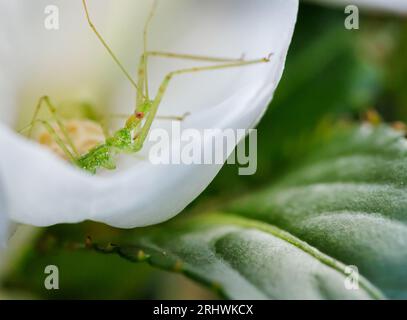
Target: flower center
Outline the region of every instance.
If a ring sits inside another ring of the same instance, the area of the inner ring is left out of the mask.
[[[63,121],[66,131],[77,151],[80,155],[84,155],[93,148],[105,141],[105,136],[102,128],[99,123],[90,120],[78,119],[72,119]],[[33,134],[33,139],[48,148],[63,159],[68,160],[67,156],[49,132],[44,128],[42,128]],[[62,131],[56,123],[52,123],[52,126],[57,134],[61,139],[69,150],[72,152],[71,148]]]

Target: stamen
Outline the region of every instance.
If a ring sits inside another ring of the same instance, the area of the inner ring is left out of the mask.
[[[80,155],[85,154],[93,148],[105,141],[104,133],[102,127],[96,122],[88,120],[78,119],[63,121],[67,131],[73,143]],[[66,155],[53,138],[49,132],[44,129],[40,129],[34,133],[33,138],[40,143],[65,160],[69,160]],[[66,143],[61,131],[56,123],[52,123],[52,126],[57,134]],[[68,145],[67,149],[71,149]]]

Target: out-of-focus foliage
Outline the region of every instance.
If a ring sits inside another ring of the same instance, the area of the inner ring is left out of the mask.
[[[310,245],[348,265],[356,265],[360,273],[366,277],[390,298],[407,298],[407,292],[407,200],[407,142],[403,134],[387,127],[376,128],[366,125],[355,130],[347,130],[342,134],[336,134],[335,138],[328,140],[314,151],[301,167],[288,175],[277,184],[259,193],[233,204],[230,211],[248,218],[263,221],[279,227],[300,238]]]
[[[389,297],[406,297],[406,275],[400,266],[405,265],[405,256],[396,254],[397,243],[405,243],[404,227],[406,210],[401,197],[389,203],[403,180],[403,152],[398,147],[392,130],[379,128],[366,144],[356,144],[364,139],[351,130],[367,110],[376,109],[387,122],[407,120],[407,22],[397,17],[362,16],[359,32],[344,29],[344,12],[302,4],[284,76],[269,110],[258,127],[258,173],[249,177],[238,176],[236,166],[226,166],[207,190],[182,214],[171,223],[162,226],[125,232],[90,223],[78,225],[63,225],[39,230],[36,238],[2,277],[2,292],[21,292],[23,296],[46,298],[146,298],[209,297],[196,288],[145,264],[135,264],[114,255],[105,255],[84,249],[86,236],[90,235],[98,243],[116,242],[133,246],[107,247],[112,252],[120,252],[131,260],[145,259],[153,265],[166,269],[180,271],[214,288],[223,295],[230,297],[244,297],[233,289],[233,285],[241,284],[252,297],[294,297],[292,292],[309,297],[339,297],[344,294],[337,285],[343,275],[343,263],[358,265],[362,274]],[[287,270],[294,270],[300,256],[316,267],[318,288],[312,284],[310,268],[302,270],[297,283],[279,273],[278,247],[288,253],[284,260]],[[50,291],[44,289],[44,267],[51,263],[60,268],[60,290]],[[201,259],[207,253],[217,263],[212,251],[206,249],[215,242],[217,253],[230,263],[221,270],[207,269]],[[224,213],[204,218],[193,214],[197,212],[217,211],[228,199],[235,205],[221,211],[242,216],[234,219]],[[328,183],[351,185],[342,189],[329,188],[313,192],[312,186]],[[377,298],[376,290],[365,280],[362,294]],[[258,189],[266,190],[239,203],[235,200]],[[279,236],[281,230],[290,232],[291,242]],[[376,188],[388,184],[388,192],[375,193]],[[393,165],[391,172],[379,164],[386,161]],[[357,214],[339,215],[337,211],[353,211],[358,210]],[[306,253],[298,244],[304,245],[315,254]],[[330,221],[324,211],[336,213]],[[331,195],[321,198],[317,196],[329,191]],[[259,256],[266,257],[267,263],[260,263]],[[364,190],[362,182],[373,185]],[[296,284],[305,289],[297,292]],[[159,256],[163,251],[168,252],[166,257]],[[324,262],[325,257],[335,265]],[[360,156],[356,161],[351,155]],[[314,253],[315,247],[322,252]],[[278,282],[276,288],[270,284]],[[392,225],[390,217],[396,220]],[[269,274],[275,278],[265,278]],[[328,278],[335,281],[322,281]]]
[[[179,278],[153,269],[144,264],[135,265],[118,257],[102,255],[90,250],[84,250],[89,240],[86,236],[91,235],[105,243],[117,238],[121,238],[122,231],[102,225],[93,223],[85,223],[77,225],[60,225],[50,228],[38,230],[33,237],[32,244],[27,248],[26,252],[9,267],[9,272],[2,284],[3,292],[9,292],[9,297],[39,297],[53,299],[134,299],[142,298],[146,299],[155,298],[170,299],[174,298],[187,299],[195,297],[215,298],[210,292],[206,292],[190,281],[181,281],[182,287],[173,286],[174,281],[180,282]],[[47,275],[43,272],[47,265],[56,265],[59,270],[59,284],[60,290],[47,290],[44,286],[44,281]]]
[[[312,143],[328,130],[331,122],[341,118],[350,119],[358,118],[360,113],[374,106],[374,102],[381,89],[381,67],[373,63],[359,47],[364,35],[357,31],[349,31],[344,28],[344,13],[337,11],[302,4],[295,33],[287,60],[286,69],[274,99],[268,111],[258,127],[259,141],[258,170],[256,175],[242,179],[237,174],[236,168],[227,165],[206,193],[223,195],[225,190],[238,193],[250,189],[254,186],[265,185],[282,174],[293,164],[299,163]],[[366,16],[362,21],[370,21]]]
[[[130,235],[124,241],[140,245],[126,245],[115,247],[113,251],[132,261],[149,261],[152,265],[172,271],[182,273],[205,284],[225,297],[235,299],[372,299],[382,297],[381,293],[363,278],[359,279],[360,290],[347,290],[344,284],[347,277],[345,265],[325,255],[295,237],[274,226],[251,219],[245,219],[227,214],[206,214],[165,226],[143,236],[139,234],[134,237]]]
[[[80,243],[84,243],[83,235],[90,234],[99,235],[98,225],[82,224],[71,228],[64,226],[55,227],[51,233],[40,229],[41,239],[33,244],[33,247],[29,247],[25,255],[19,260],[15,261],[15,265],[10,268],[12,270],[8,277],[3,281],[3,286],[7,289],[16,289],[20,291],[27,291],[34,295],[50,298],[105,298],[108,291],[110,298],[130,298],[137,297],[137,293],[144,288],[148,280],[145,276],[149,271],[143,266],[131,267],[120,259],[112,259],[92,253],[79,250]],[[44,270],[46,265],[57,265],[60,271],[60,287],[64,290],[46,290],[44,286],[45,275]],[[103,228],[103,232],[100,236],[101,239],[112,238],[115,234],[114,230]],[[153,283],[148,283],[149,287],[153,288]],[[63,239],[60,243],[57,239]]]
[[[25,278],[23,271],[33,270],[40,273],[40,267],[52,259],[65,266],[68,262],[59,259],[60,255],[72,258],[80,254],[90,260],[108,264],[94,270],[110,271],[106,267],[115,262],[115,255],[111,261],[93,257],[93,249],[109,254],[115,253],[132,262],[145,262],[162,269],[183,274],[206,285],[222,296],[243,299],[272,298],[331,299],[362,299],[383,297],[382,292],[391,298],[405,298],[407,294],[406,270],[407,220],[406,192],[407,178],[407,142],[402,133],[383,125],[375,126],[367,124],[361,126],[346,125],[338,127],[322,142],[317,143],[300,166],[269,187],[219,209],[217,213],[182,217],[161,226],[137,230],[117,232],[103,231],[97,238],[104,243],[108,239],[116,241],[102,246],[87,243],[88,253],[83,245],[70,246],[60,243],[53,247],[53,234],[60,235],[66,231],[58,231],[58,227],[48,229],[37,241],[43,246],[35,256],[27,256],[24,265],[27,269],[21,270],[16,276]],[[359,270],[359,290],[347,290],[344,284],[348,276],[347,265],[355,265]],[[120,270],[120,274],[139,289],[146,283],[126,265],[113,264]],[[103,283],[107,287],[111,282],[96,277],[97,283],[89,282],[97,288]],[[75,243],[75,237],[66,234],[63,238]],[[34,288],[41,288],[42,282],[32,284]],[[76,250],[67,256],[64,249]],[[99,255],[109,260],[112,255]],[[94,230],[89,226],[88,232],[98,233]],[[38,257],[42,251],[46,258]],[[121,282],[114,276],[113,281]],[[128,286],[120,288],[126,291]]]
[[[402,133],[385,126],[365,125],[357,128],[349,127],[338,128],[332,136],[316,146],[301,166],[270,187],[234,202],[215,215],[199,215],[193,218],[175,219],[172,223],[140,232],[130,232],[123,234],[120,240],[122,244],[102,251],[119,254],[132,261],[146,261],[155,266],[171,271],[180,272],[209,286],[229,298],[249,299],[258,298],[345,299],[363,298],[381,298],[381,293],[373,285],[377,287],[390,298],[407,298],[407,250],[407,204],[406,200],[407,170],[407,142]],[[346,265],[357,266],[360,273],[359,284],[360,290],[347,290],[344,285],[347,276]]]
[[[380,101],[380,111],[385,115],[387,115],[390,120],[396,120],[407,121],[407,79],[406,75],[407,69],[407,20],[403,23],[395,24],[391,25],[394,34],[396,34],[396,40],[393,44],[393,50],[385,62],[386,63],[385,80],[386,80],[384,93]]]

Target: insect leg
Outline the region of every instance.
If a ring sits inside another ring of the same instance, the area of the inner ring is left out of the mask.
[[[70,160],[74,163],[76,163],[76,159],[75,157],[67,147],[65,143],[58,135],[55,130],[52,126],[48,121],[38,119],[34,121],[33,125],[36,123],[42,124],[44,127],[55,141],[67,157]]]
[[[154,0],[154,2],[148,18],[145,25],[143,33],[143,38],[144,46],[143,50],[142,61],[140,64],[140,68],[143,68],[144,72],[144,81],[145,93],[147,100],[149,100],[149,96],[148,77],[148,56],[147,52],[148,44],[148,33],[149,29],[157,8],[158,2],[157,0]],[[140,72],[139,75],[140,77]]]
[[[141,54],[140,61],[138,67],[138,88],[136,101],[137,105],[136,109],[138,108],[137,107],[142,105],[144,101],[144,93],[146,80],[147,76],[146,76],[148,71],[147,68],[147,60],[145,54]],[[147,95],[149,93],[146,93],[146,97]]]
[[[110,117],[106,116],[102,116],[100,120],[100,125],[102,129],[105,139],[109,138],[111,136],[109,128],[109,123],[108,118]]]
[[[149,57],[158,57],[178,59],[201,61],[220,63],[233,62],[243,61],[243,56],[239,59],[235,59],[214,57],[203,56],[187,54],[180,54],[168,52],[154,51],[148,51],[148,32],[152,21],[158,6],[158,2],[159,1],[155,0],[148,18],[145,25],[143,35],[144,45],[143,54],[140,60],[138,74],[138,82],[139,92],[138,96],[137,101],[137,105],[142,104],[143,100],[140,94],[140,91],[145,93],[146,99],[149,100],[149,96],[148,65],[148,61]]]
[[[158,93],[151,106],[150,112],[148,114],[145,122],[139,134],[136,139],[134,148],[137,151],[141,149],[150,129],[153,122],[156,117],[157,112],[160,104],[171,81],[175,76],[184,74],[200,72],[218,70],[225,69],[234,68],[257,64],[264,63],[268,63],[270,60],[270,56],[265,58],[255,60],[241,61],[230,63],[210,66],[181,69],[170,73],[165,77],[161,84],[159,88]]]
[[[68,144],[71,148],[75,155],[78,156],[78,153],[76,148],[66,129],[65,125],[63,123],[59,118],[57,114],[56,108],[54,106],[51,102],[48,96],[44,96],[39,99],[32,120],[29,125],[29,126],[20,131],[20,132],[28,130],[28,137],[30,138],[32,137],[32,133],[36,123],[38,123],[37,119],[42,107],[45,106],[47,107],[53,119],[56,123],[63,135]]]
[[[148,89],[148,76],[147,63],[149,57],[157,57],[188,60],[202,61],[218,63],[236,62],[243,61],[242,58],[238,59],[219,58],[193,55],[185,54],[179,54],[166,52],[152,51],[145,51],[145,53],[141,56],[139,64],[138,73],[138,86],[139,90],[137,96],[137,106],[142,105],[144,100],[142,93],[146,89],[145,94],[147,98],[149,96]],[[147,37],[147,33],[145,31],[145,37]],[[145,44],[147,43],[145,39]]]
[[[148,51],[146,54],[150,57],[157,57],[173,59],[191,60],[194,61],[202,61],[220,63],[236,62],[240,62],[244,61],[243,55],[242,57],[237,59],[233,58],[229,58],[215,57],[197,55],[187,54],[182,54],[169,52],[155,51]]]
[[[90,16],[87,3],[87,0],[82,0],[83,6],[84,8],[87,21],[90,27],[97,37],[101,43],[105,48],[114,61],[135,89],[139,92],[138,86],[134,80],[113,51],[104,39],[95,26]]]
[[[188,115],[189,117],[189,113],[185,113],[185,114],[177,116],[169,115],[157,115],[156,118],[158,120],[162,120],[179,121],[183,121]],[[127,119],[129,116],[126,114],[110,114],[105,117],[105,118],[122,119]]]
[[[183,121],[191,114],[188,112],[180,116],[170,116],[172,115],[165,116],[161,116],[157,115],[156,118],[158,120],[162,120],[179,121]]]

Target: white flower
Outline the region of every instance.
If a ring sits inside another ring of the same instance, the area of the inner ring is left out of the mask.
[[[348,5],[354,5],[359,6],[364,9],[377,11],[379,10],[397,13],[403,14],[407,14],[407,0],[312,0],[315,2],[325,3],[331,5],[339,5],[343,6]]]
[[[0,261],[1,259],[1,252],[2,250],[5,246],[7,238],[8,226],[8,218],[6,214],[5,201],[1,198],[4,196],[1,184],[0,187]]]
[[[15,128],[28,123],[39,96],[46,94],[56,103],[89,101],[95,106],[108,108],[114,112],[131,114],[134,110],[134,91],[106,53],[86,24],[81,0],[55,0],[51,2],[59,8],[60,30],[45,30],[44,25],[44,8],[49,4],[49,0],[0,0],[1,79],[0,106],[1,117],[0,130],[0,184],[3,188],[0,205],[15,222],[44,226],[60,223],[73,223],[88,219],[126,228],[149,225],[167,220],[181,211],[208,186],[222,165],[156,165],[137,157],[120,157],[117,170],[112,173],[92,176],[74,167],[40,145],[16,133]],[[150,49],[204,55],[233,57],[262,58],[272,51],[273,55],[270,63],[243,68],[181,76],[173,80],[160,108],[160,113],[166,115],[181,115],[188,111],[192,114],[181,124],[186,128],[253,128],[259,121],[271,99],[282,74],[297,15],[298,0],[166,0],[161,1],[150,30]],[[89,0],[89,7],[93,21],[127,68],[135,71],[141,52],[142,28],[151,6],[151,1],[110,0]],[[155,90],[167,72],[183,67],[198,64],[174,60],[154,59],[150,68],[151,89]],[[167,126],[162,122],[156,122],[156,126]]]

